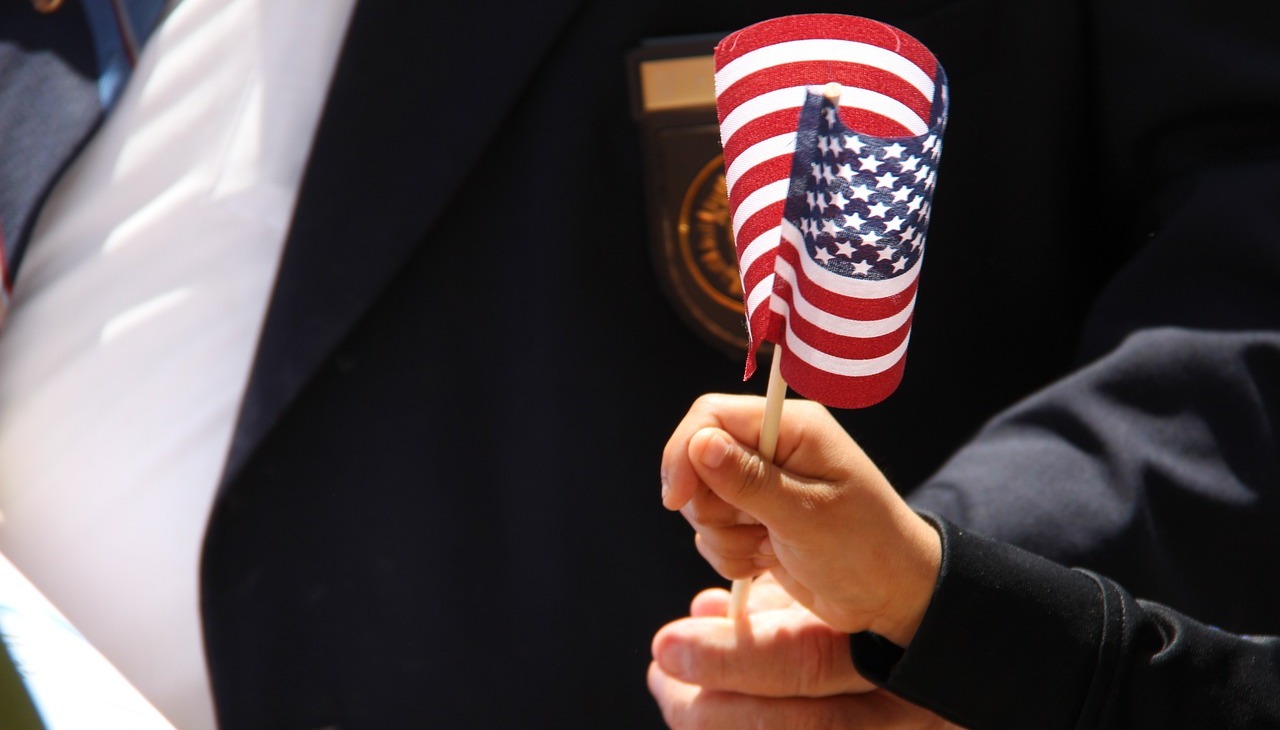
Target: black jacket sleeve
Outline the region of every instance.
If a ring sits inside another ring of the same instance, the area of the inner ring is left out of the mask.
[[[1162,4],[1128,1],[1088,4],[1098,120],[1096,156],[1081,160],[1092,197],[1066,224],[1079,232],[1068,265],[1081,274],[1125,260],[1097,300],[1082,332],[1079,369],[996,417],[908,498],[916,509],[938,515],[945,544],[944,569],[925,622],[906,653],[868,634],[853,637],[854,659],[865,674],[898,693],[973,728],[1193,728],[1280,727],[1280,649],[1275,638],[1280,632],[1280,315],[1280,125],[1276,124],[1280,39],[1258,3]],[[1104,221],[1113,213],[1129,222],[1121,231]],[[989,366],[1016,370],[1017,360]]]
[[[1280,638],[1236,636],[1195,621],[1165,606],[1138,600],[1109,579],[1087,571],[1068,569],[1015,547],[982,537],[933,517],[943,539],[943,564],[935,595],[917,634],[905,652],[873,634],[857,634],[850,640],[855,662],[864,676],[969,728],[1251,728],[1280,726]]]
[[[1165,212],[1146,247],[1122,270],[1097,303],[1084,334],[1084,366],[996,417],[909,497],[912,504],[988,536],[1015,544],[1068,566],[1085,567],[1115,579],[1135,595],[1165,603],[1199,619],[1234,631],[1280,634],[1280,574],[1272,557],[1280,551],[1280,328],[1280,158],[1217,164],[1191,173],[1160,190]]]

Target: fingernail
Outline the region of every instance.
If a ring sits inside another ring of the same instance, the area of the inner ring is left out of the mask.
[[[679,678],[688,678],[692,676],[692,659],[688,648],[678,643],[670,643],[662,649],[660,657],[660,664],[667,673]]]
[[[702,453],[701,458],[702,463],[706,466],[713,469],[717,468],[723,463],[730,452],[732,445],[723,434],[715,434],[708,441]]]

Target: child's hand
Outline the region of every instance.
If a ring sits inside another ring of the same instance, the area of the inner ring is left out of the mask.
[[[775,465],[763,462],[756,452],[764,405],[763,398],[711,395],[700,397],[674,432],[663,453],[663,502],[667,508],[680,511],[696,530],[697,549],[725,578],[745,578],[769,570],[790,594],[835,628],[851,633],[869,629],[904,647],[913,635],[928,605],[938,575],[941,551],[938,533],[904,503],[878,469],[822,406],[808,401],[788,401],[783,411]]]

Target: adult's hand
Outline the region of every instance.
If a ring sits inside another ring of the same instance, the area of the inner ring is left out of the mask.
[[[785,590],[832,627],[848,633],[870,630],[904,647],[910,641],[928,605],[938,573],[941,556],[940,538],[932,526],[911,510],[868,457],[820,404],[794,399],[784,405],[775,464],[764,461],[756,452],[764,403],[762,398],[711,394],[698,399],[672,435],[662,455],[663,501],[667,508],[680,511],[695,529],[697,548],[718,572],[730,579],[750,577],[769,569]]]
[[[669,726],[675,730],[718,728],[824,728],[898,730],[943,730],[955,727],[931,713],[874,687],[856,673],[850,660],[847,635],[831,628],[794,600],[767,575],[757,580],[750,597],[746,622],[739,624],[725,617],[730,594],[720,588],[701,592],[693,601],[690,616],[668,624],[655,635],[653,645],[654,660],[649,669],[648,684]]]

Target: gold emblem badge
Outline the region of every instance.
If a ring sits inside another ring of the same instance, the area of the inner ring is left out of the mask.
[[[737,358],[746,351],[747,337],[741,287],[737,266],[715,108],[712,51],[719,36],[651,41],[631,55],[633,108],[643,134],[648,205],[650,211],[651,247],[656,272],[666,294],[686,323],[709,343]]]
[[[718,155],[702,168],[686,190],[677,222],[677,228],[680,253],[689,276],[701,295],[730,314],[739,325],[744,314],[741,280],[738,270],[722,156]]]

